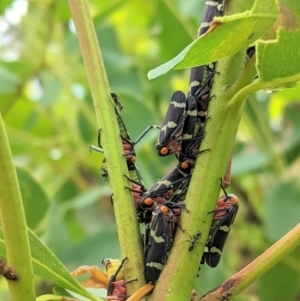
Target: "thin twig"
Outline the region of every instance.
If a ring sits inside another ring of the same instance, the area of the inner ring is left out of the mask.
[[[197,301],[205,301],[228,300],[232,296],[237,294],[241,292],[256,280],[258,279],[291,252],[298,246],[300,245],[300,224],[298,224],[290,231],[266,251],[258,257],[243,269],[228,279],[223,284],[204,295]]]

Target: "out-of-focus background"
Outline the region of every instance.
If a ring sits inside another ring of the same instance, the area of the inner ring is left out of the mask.
[[[71,20],[67,1],[47,0],[39,1],[11,0],[0,0],[0,109],[6,125],[14,160],[17,166],[29,226],[33,229],[70,270],[82,264],[96,264],[100,266],[104,257],[120,257],[120,252],[113,210],[110,200],[109,182],[102,179],[100,170],[103,155],[95,152],[89,153],[89,145],[97,143],[97,125],[90,93],[74,27]],[[294,89],[276,92],[260,91],[250,97],[246,104],[233,152],[232,183],[228,191],[237,194],[240,199],[240,209],[222,256],[221,262],[217,268],[202,267],[195,287],[201,295],[213,288],[255,258],[300,221],[300,85]],[[204,0],[177,1],[165,0],[158,1],[120,0],[90,0],[90,7],[112,91],[117,92],[124,107],[121,113],[133,142],[149,124],[161,124],[172,93],[176,90],[187,91],[189,70],[173,71],[152,81],[148,80],[146,75],[148,71],[170,59],[178,53],[195,38],[204,5]],[[234,300],[241,301],[287,301],[300,300],[300,247]],[[175,157],[159,158],[155,153],[156,130],[152,130],[136,147],[137,163],[147,187],[152,185],[175,165]],[[39,294],[49,292],[51,285],[37,277],[37,287]],[[0,300],[8,300],[5,280],[0,280]]]

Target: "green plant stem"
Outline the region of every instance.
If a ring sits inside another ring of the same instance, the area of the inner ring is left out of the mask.
[[[238,78],[233,84],[230,88],[233,93],[236,93],[242,89],[246,86],[253,82],[254,79],[257,74],[257,71],[255,66],[256,60],[256,54],[254,54],[244,68]]]
[[[260,135],[256,135],[257,140],[261,142],[260,145],[269,159],[272,160],[272,164],[279,174],[284,168],[285,164],[282,158],[278,158],[278,156],[274,154],[274,150],[264,146],[272,145],[273,141],[272,136],[269,131],[268,126],[266,126],[267,121],[262,118],[259,118],[259,114],[263,114],[255,106],[251,101],[250,103],[251,108],[256,114],[257,120],[260,124],[260,126],[257,124],[254,125],[250,122],[248,122],[248,126],[253,129],[251,130],[254,136],[258,128],[260,132]],[[256,55],[254,54],[241,73],[241,74],[237,80],[232,86],[231,89],[237,93],[245,87],[253,87],[251,84],[253,80],[257,73],[255,65],[256,61]],[[251,90],[246,89],[245,94],[246,92],[247,97],[252,93],[257,91],[250,92]],[[234,97],[231,103],[234,105],[235,97]],[[263,144],[259,137],[263,136]],[[255,89],[257,89],[256,85],[254,87]]]
[[[264,82],[263,80],[258,79],[257,81],[250,84],[241,89],[238,93],[236,93],[231,101],[230,105],[234,106],[237,105],[241,105],[244,101],[244,99],[248,97],[251,94],[257,91],[262,89],[267,90],[273,90],[277,87],[281,87],[289,83],[295,82],[299,81],[299,75],[297,74],[292,76],[279,78],[268,82]]]
[[[232,93],[230,88],[224,90],[223,87],[230,87],[240,73],[240,71],[244,64],[244,56],[245,52],[240,52],[219,62],[217,68],[221,75],[215,75],[212,93],[215,97],[210,102],[208,114],[211,118],[207,122],[205,129],[206,133],[205,137],[201,145],[201,150],[209,149],[211,150],[199,155],[195,167],[186,198],[186,203],[189,213],[183,212],[180,221],[182,228],[186,230],[184,233],[178,229],[170,255],[161,275],[153,293],[150,300],[161,301],[177,301],[188,300],[194,284],[204,247],[205,242],[208,236],[213,214],[206,213],[214,210],[220,189],[220,183],[219,178],[223,178],[225,171],[232,149],[240,118],[240,112],[241,106],[234,106],[228,107],[228,102],[232,97]],[[188,251],[190,236],[192,236],[199,230],[202,235],[192,252]]]
[[[232,291],[233,293],[238,294],[273,267],[276,264],[282,260],[282,258],[294,250],[298,246],[300,245],[300,224],[296,226],[277,242],[268,249],[268,250],[258,257],[246,267],[239,272],[234,275],[234,279],[240,279],[240,281],[236,287]]]
[[[76,29],[81,50],[93,99],[98,123],[101,131],[101,140],[105,153],[106,163],[113,195],[113,203],[122,255],[123,259],[127,256],[128,260],[125,265],[125,276],[126,280],[138,279],[127,286],[127,293],[131,294],[145,283],[143,271],[144,261],[139,228],[136,216],[136,211],[131,192],[124,189],[125,186],[130,188],[130,184],[123,175],[128,173],[122,145],[115,113],[104,65],[101,55],[88,5],[88,1],[84,0],[68,0],[73,19]],[[103,254],[107,258],[110,254]]]
[[[251,94],[259,90],[264,88],[264,87],[263,83],[257,81],[246,86],[237,92],[231,100],[230,102],[230,106],[241,106],[246,98]]]
[[[273,144],[273,140],[267,125],[266,127],[267,122],[263,118],[259,118],[259,115],[262,114],[252,101],[249,105],[251,106],[257,117],[257,121],[261,124],[256,124],[254,125],[250,122],[248,122],[248,127],[252,128],[253,135],[256,135],[256,140],[260,141],[260,146],[263,149],[269,160],[272,160],[272,164],[278,173],[282,172],[285,166],[284,160],[276,155],[274,155],[274,150],[268,147],[264,147]],[[244,96],[248,94],[247,98],[251,93],[257,92],[253,90],[261,87],[254,85],[254,89],[253,89],[253,85],[249,85],[253,82],[253,80],[257,73],[256,66],[255,68],[256,60],[256,55],[254,54],[243,70],[240,76],[237,81],[233,84],[231,88],[237,93],[241,90],[246,87]],[[235,96],[231,102],[234,106],[235,100]],[[258,128],[259,129],[260,135],[255,134]],[[263,142],[258,138],[263,136]],[[247,86],[248,87],[252,90],[248,90]],[[241,95],[237,97],[242,97]]]
[[[256,141],[256,142],[263,151],[268,159],[268,161],[273,167],[275,172],[279,175],[283,173],[285,169],[287,164],[283,155],[278,152],[275,148],[270,148],[269,145],[275,145],[275,135],[270,127],[268,122],[269,120],[265,118],[265,112],[262,112],[261,108],[257,105],[255,100],[250,98],[253,96],[251,94],[249,97],[249,106],[255,115],[256,117],[256,121],[253,125],[253,121],[248,118],[245,119],[247,123],[247,127],[251,130],[253,137]]]
[[[298,246],[300,245],[300,224],[298,224],[282,238],[247,266],[239,272],[234,275],[227,280],[220,286],[199,299],[198,301],[208,301],[223,300],[222,298],[227,295],[235,295],[241,292],[256,280],[260,278],[264,274],[291,252]]]
[[[15,301],[22,301],[24,300],[31,301],[35,300],[35,296],[33,278],[33,270],[32,266],[30,248],[23,204],[17,177],[13,162],[8,140],[1,114],[0,115],[0,171],[0,214],[4,237],[6,245],[7,263],[15,272],[20,279],[17,281],[8,281],[8,285],[10,293],[10,300]]]

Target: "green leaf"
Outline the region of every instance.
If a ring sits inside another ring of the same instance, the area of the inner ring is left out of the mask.
[[[285,262],[280,262],[273,268],[269,272],[262,276],[258,283],[258,289],[259,295],[261,300],[286,300],[284,301],[293,300],[297,300],[297,296],[299,293],[299,282],[300,278],[298,270],[294,266],[290,265]],[[297,252],[295,251],[292,253],[296,253],[295,259],[297,259]],[[299,263],[295,260],[294,263],[298,264]],[[283,277],[283,275],[288,275],[287,277]]]
[[[33,229],[37,228],[43,219],[46,215],[48,210],[50,201],[44,190],[40,185],[31,175],[27,170],[18,167],[16,168],[20,187],[22,196],[27,225],[29,228]]]
[[[61,287],[57,286],[55,286],[52,290],[55,296],[60,296],[65,298],[70,298],[70,300],[74,300],[87,301],[90,299],[86,299],[86,298],[79,295],[73,292],[67,290]],[[91,291],[93,290],[91,289],[87,289]],[[64,298],[63,300],[65,300]],[[67,300],[69,299],[65,299]],[[106,293],[106,290],[105,291]],[[105,295],[106,297],[106,294]]]
[[[196,28],[190,29],[188,22],[190,20],[183,19],[182,15],[176,10],[176,6],[170,0],[166,1],[159,1],[158,4],[158,10],[157,8],[158,17],[161,23],[161,31],[158,37],[160,46],[160,56],[163,61],[168,58],[177,54],[186,45],[190,43],[196,35]],[[176,41],[176,43],[173,42]],[[169,46],[172,45],[172,47]]]
[[[54,296],[57,296],[73,298],[79,298],[79,296],[76,294],[64,289],[65,288],[63,288],[59,286],[54,286],[56,287],[53,287],[52,291],[54,294]],[[80,298],[84,298],[84,300],[88,300],[86,298],[82,297]],[[75,296],[71,294],[75,294],[77,296]]]
[[[40,73],[40,79],[41,87],[43,88],[43,92],[42,96],[40,100],[40,103],[46,106],[49,106],[53,101],[58,100],[60,95],[61,89],[61,84],[56,74],[55,74],[50,70],[44,70],[44,71]]]
[[[71,298],[75,298],[77,300],[84,301],[88,301],[91,299],[88,299],[75,293],[58,286],[57,286],[52,289],[53,293],[57,296],[62,296]],[[100,288],[88,288],[87,290],[92,294],[100,298],[107,299],[107,290],[103,288],[99,289]]]
[[[48,295],[43,295],[38,297],[37,299],[36,297],[36,301],[58,301],[56,300],[65,301],[80,301],[80,300],[68,297],[52,295],[53,294],[46,294]]]
[[[278,30],[277,40],[261,41],[257,42],[257,67],[259,78],[259,83],[263,85],[266,88],[270,89],[282,86],[288,83],[294,83],[300,80],[300,67],[299,63],[300,59],[299,45],[300,35],[300,30],[296,31],[287,31],[283,28]]]
[[[0,14],[2,15],[5,11],[7,8],[7,7],[12,5],[13,0],[1,0],[0,5]]]
[[[238,154],[234,155],[233,160],[232,173],[231,171],[232,176],[236,176],[243,175],[249,173],[253,173],[258,170],[261,170],[267,166],[268,161],[266,156],[261,152],[254,152],[249,154],[247,153]]]
[[[5,66],[0,66],[0,75],[1,81],[0,90],[0,94],[11,93],[15,93],[19,84],[20,84],[20,79],[17,75],[13,73],[9,70],[4,67]]]
[[[267,197],[265,207],[264,221],[266,229],[266,233],[268,237],[271,241],[276,241],[284,235],[296,225],[299,223],[299,206],[300,192],[298,183],[296,178],[289,181],[276,184]]]
[[[5,116],[5,122],[10,125],[14,128],[21,130],[20,134],[26,135],[28,131],[31,135],[36,135],[40,137],[50,136],[53,137],[51,121],[47,118],[46,114],[42,112],[37,111],[34,102],[30,102],[26,101],[26,98],[21,98],[19,102],[14,103],[14,105]],[[32,147],[32,145],[36,146],[36,140],[32,139],[30,143],[26,142],[26,147]],[[20,149],[24,152],[23,148]]]
[[[297,27],[299,27],[300,15],[300,3],[299,1],[289,0],[276,0],[277,5],[281,15],[281,21],[282,21],[285,28],[287,28],[291,29]]]
[[[148,74],[148,78],[151,79],[166,73],[172,69],[183,69],[206,64],[215,61],[233,54],[249,45],[265,34],[270,28],[276,20],[278,15],[277,9],[273,0],[263,1],[257,0],[251,10],[246,12],[229,16],[215,18],[207,34],[199,38],[186,47],[183,51],[170,61],[152,70]]]
[[[68,266],[75,266],[77,262],[83,263],[89,265],[101,265],[102,258],[109,257],[116,258],[120,258],[120,252],[119,243],[116,231],[108,230],[107,231],[99,230],[99,233],[91,236],[83,240],[79,243],[75,245],[71,245],[69,249],[63,252],[59,252],[59,258]]]
[[[84,289],[76,279],[72,277],[70,273],[66,268],[51,251],[34,233],[34,232],[29,229],[28,228],[28,232],[31,250],[34,273],[40,276],[45,279],[49,280],[62,287],[70,290],[88,298],[95,301],[99,300]],[[2,228],[0,228],[0,256],[6,258],[5,246],[5,242],[3,238]]]

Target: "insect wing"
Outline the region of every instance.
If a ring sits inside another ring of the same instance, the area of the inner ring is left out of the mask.
[[[212,79],[214,74],[215,64],[216,63],[212,63],[213,67],[212,68],[207,65],[198,66],[191,69],[190,81],[189,90],[189,95],[193,96],[197,99],[198,109],[198,115],[203,122],[206,118],[206,111],[207,111],[210,98],[210,92],[212,85]],[[225,0],[214,0],[210,1],[206,1],[204,11],[203,17],[198,31],[198,36],[204,35],[209,28],[215,16],[219,16],[223,14]]]
[[[115,105],[115,107],[116,107],[121,111],[123,109],[123,105],[120,103],[119,98],[117,94],[113,92],[111,92],[111,96],[114,101]]]
[[[216,224],[211,227],[211,231],[208,239],[206,252],[204,254],[205,260],[208,266],[212,267],[216,267],[220,261],[221,255],[232,225],[235,219],[238,209],[238,204],[234,204],[229,210],[228,208],[228,213],[220,220],[216,222]]]
[[[171,199],[170,198],[170,202],[174,202],[175,203],[179,202],[183,202],[185,199],[189,185],[191,178],[192,177],[188,177],[187,179],[183,181],[175,192]]]
[[[194,136],[196,126],[197,118],[197,106],[195,98],[193,96],[189,96],[187,99],[186,112],[186,116],[183,129],[182,140],[183,138],[182,144],[184,144],[184,142],[189,142],[188,138],[189,139],[193,138]]]
[[[154,215],[152,220],[150,229],[150,233],[146,247],[146,256],[145,263],[146,261],[145,270],[145,278],[147,282],[151,283],[155,283],[158,279],[160,274],[167,259],[171,246],[172,240],[171,238],[174,233],[170,233],[170,227],[168,227],[168,224],[159,208],[154,210],[153,215]]]
[[[134,168],[130,170],[129,171],[129,177],[131,181],[144,187],[144,182],[143,182],[141,174],[137,166],[137,165],[134,164]]]
[[[206,1],[205,5],[204,12],[198,32],[198,36],[200,36],[204,34],[209,28],[215,16],[218,16],[223,14],[224,4],[225,0],[220,0],[216,1],[212,0],[213,1]],[[189,92],[190,95],[194,96],[196,95],[196,91],[199,90],[199,86],[203,86],[205,75],[204,73],[207,72],[206,67],[205,65],[201,66],[195,67],[191,69],[190,83]]]
[[[205,70],[205,66],[200,66],[191,69],[190,81],[189,90],[189,95],[195,96],[196,95],[196,91],[199,89],[203,76],[203,74]]]
[[[119,128],[121,136],[121,138],[126,140],[131,141],[130,137],[124,122],[121,116],[117,110],[118,109],[115,109],[115,113],[116,115]]]
[[[180,151],[178,157],[179,162],[183,161],[190,151],[191,145],[192,145],[196,144],[195,143],[194,137],[197,123],[197,104],[195,99],[193,96],[189,96],[187,99],[186,116],[183,129],[182,140],[180,146]],[[196,143],[198,143],[197,140]]]
[[[198,35],[200,36],[204,34],[209,28],[212,22],[214,17],[222,14],[224,7],[224,0],[220,0],[216,1],[206,1],[205,5],[204,12],[201,22],[201,24],[198,31]]]
[[[167,199],[168,199],[172,196],[174,191],[181,185],[183,180],[188,178],[189,174],[184,173],[176,166],[173,170],[166,175],[151,187],[142,198],[146,196],[148,197],[155,198],[159,196],[161,196]]]
[[[164,155],[160,152],[163,147],[168,146],[169,142],[174,139],[180,136],[184,121],[185,117],[186,98],[184,93],[181,91],[176,91],[173,95],[170,103],[159,135],[158,140],[156,147],[157,151],[159,155]],[[175,153],[171,149],[168,154]]]
[[[212,87],[213,81],[214,72],[216,64],[212,63],[211,67],[206,65],[204,70],[204,74],[205,76],[199,81],[199,85],[196,90],[195,93],[194,97],[196,98],[198,107],[198,115],[201,119],[201,116],[204,122],[205,120],[205,116],[203,119],[202,115],[204,115],[208,108],[208,105],[211,98],[210,96],[210,92]]]

